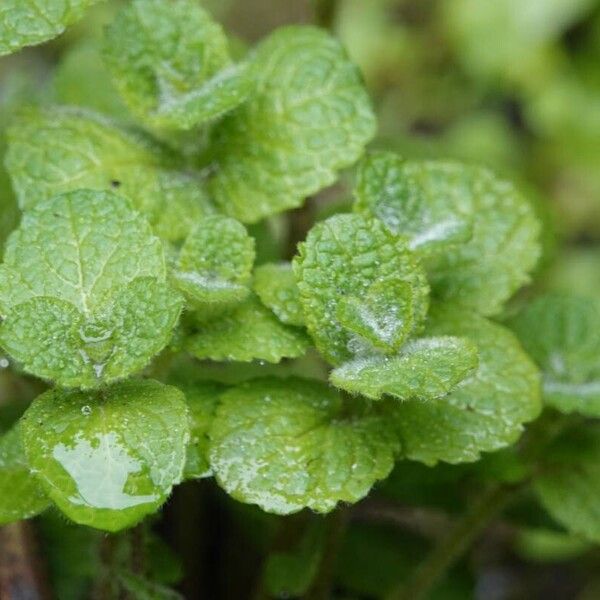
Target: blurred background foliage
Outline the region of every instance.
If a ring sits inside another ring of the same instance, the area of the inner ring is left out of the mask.
[[[600,0],[204,0],[232,34],[232,48],[242,57],[249,45],[279,25],[290,23],[315,23],[315,16],[341,39],[363,73],[379,117],[379,133],[372,147],[394,149],[406,157],[446,157],[484,164],[520,183],[530,196],[546,226],[545,257],[531,289],[557,289],[591,296],[600,294]],[[319,551],[319,528],[299,528],[304,534],[279,541],[277,531],[281,520],[230,500],[210,482],[186,483],[175,492],[162,517],[148,527],[145,538],[154,578],[160,585],[178,582],[185,598],[292,597],[301,593],[311,579]],[[368,500],[354,508],[336,567],[336,597],[347,599],[379,598],[413,568],[475,493],[490,480],[518,480],[521,466],[509,450],[490,456],[475,465],[426,467],[403,462]],[[600,550],[564,532],[546,516],[529,493],[525,493],[437,588],[433,597],[445,600],[472,598],[491,600],[544,598],[592,600],[600,597]],[[49,101],[84,106],[126,121],[130,118],[110,82],[99,53],[97,41],[120,1],[103,2],[58,40],[0,60],[0,154],[5,150],[3,132],[14,111],[24,104]],[[92,582],[102,570],[102,539],[97,533],[70,525],[54,513],[37,519],[54,589],[60,599],[90,598]],[[0,431],[7,428],[40,390],[40,384],[12,374],[5,360],[0,361]],[[4,238],[20,219],[7,177],[0,166],[0,238]],[[345,208],[348,193],[343,183],[319,198],[317,218]],[[265,260],[285,251],[266,234]],[[264,565],[263,589],[254,591],[261,561],[270,548],[272,558]],[[280,231],[276,223],[256,225],[256,232]],[[291,371],[311,368],[309,362],[290,367]],[[175,548],[178,560],[155,534]],[[128,533],[115,542],[127,545]]]

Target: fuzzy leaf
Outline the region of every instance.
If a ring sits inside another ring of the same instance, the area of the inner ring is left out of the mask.
[[[389,155],[375,155],[364,165],[358,183],[356,208],[360,213],[380,218],[392,232],[410,236],[410,245],[423,253],[433,294],[443,300],[451,300],[486,315],[498,314],[507,299],[529,280],[529,276],[540,255],[539,236],[540,226],[529,203],[509,182],[499,179],[485,168],[464,165],[457,163],[429,161],[402,161]]]
[[[209,186],[215,201],[224,212],[244,222],[253,223],[267,216],[301,205],[305,198],[334,182],[339,170],[349,166],[359,158],[365,145],[375,134],[375,118],[357,68],[351,64],[339,43],[322,30],[304,26],[281,28],[260,44],[250,61],[249,72],[253,85],[249,100],[230,114],[215,128],[212,147],[215,171]]]
[[[78,523],[109,531],[115,531],[135,524],[146,515],[154,512],[165,501],[173,485],[180,481],[184,467],[189,431],[188,413],[182,393],[175,388],[150,380],[124,382],[94,393],[77,391],[51,390],[38,397],[24,415],[22,422],[24,443],[30,465],[47,494],[68,517]]]
[[[477,347],[467,339],[454,337],[442,336],[440,337],[422,338],[409,342],[395,356],[382,356],[360,357],[343,364],[331,373],[330,380],[335,386],[352,393],[359,393],[369,398],[378,399],[387,394],[402,400],[414,399],[429,400],[445,396],[478,367]]]
[[[373,345],[397,347],[408,334],[419,330],[428,308],[428,287],[425,275],[418,261],[402,240],[387,231],[380,221],[364,218],[358,215],[337,215],[317,224],[310,232],[305,242],[299,246],[299,255],[294,260],[294,267],[308,329],[321,353],[335,366],[352,359],[356,354],[368,354]],[[405,310],[410,303],[411,311]],[[347,305],[353,301],[353,308]]]
[[[565,413],[577,412],[590,417],[600,417],[600,301],[591,298],[554,294],[549,294],[534,301],[510,323],[524,347],[541,368],[543,376],[543,391],[545,403]]]
[[[82,18],[87,8],[99,0],[2,0],[0,7],[0,56],[12,53],[23,47],[42,43],[59,35],[70,25]]]
[[[0,309],[5,319],[0,326],[0,341],[9,354],[22,363],[26,370],[40,377],[52,379],[65,386],[90,387],[128,375],[143,368],[168,342],[181,310],[181,298],[165,283],[165,264],[161,242],[152,233],[145,219],[130,208],[128,201],[111,193],[82,190],[61,195],[41,203],[26,213],[19,228],[9,238],[0,275]]]
[[[559,523],[572,532],[596,543],[600,543],[600,507],[598,503],[598,497],[600,493],[600,428],[595,424],[574,430],[559,440],[546,452],[540,473],[534,483],[534,488],[542,504]]]
[[[479,365],[475,372],[461,382],[443,400],[432,402],[414,400],[390,403],[390,411],[394,418],[406,458],[432,465],[440,461],[451,463],[471,462],[477,460],[482,452],[491,452],[513,444],[523,431],[523,425],[537,417],[541,409],[539,376],[536,368],[510,331],[483,318],[465,311],[436,309],[430,317],[425,336],[459,336],[469,339],[478,347]]]
[[[255,269],[253,286],[256,293],[264,305],[271,309],[274,313],[283,323],[296,326],[303,326],[305,322],[298,289],[293,271],[290,263],[267,263]]]
[[[194,305],[229,303],[243,301],[248,295],[252,268],[255,257],[254,241],[248,234],[244,226],[234,219],[215,214],[202,220],[187,238],[180,252],[173,276],[179,288]]]
[[[17,425],[0,437],[0,526],[12,522],[33,517],[47,508],[50,502],[39,486],[35,478],[29,471],[29,467],[21,440],[20,427]]]
[[[151,138],[136,131],[121,128],[112,121],[88,111],[64,107],[24,110],[8,131],[9,146],[5,162],[21,207],[28,210],[39,202],[60,193],[83,188],[115,191],[131,200],[135,208],[145,214],[158,235],[172,241],[184,238],[199,218],[214,211],[201,189],[198,177],[176,171],[177,158]]]
[[[265,307],[261,304],[255,296],[251,296],[230,313],[209,321],[198,323],[195,331],[186,341],[186,350],[199,359],[209,359],[217,361],[234,361],[249,362],[255,359],[277,364],[283,358],[294,358],[303,355],[309,345],[307,337],[301,330],[284,325]]]
[[[132,111],[142,120],[155,127],[187,129],[220,116],[239,105],[249,93],[251,87],[244,68],[232,65],[229,55],[227,39],[221,27],[213,21],[208,13],[192,0],[175,0],[169,3],[162,0],[134,0],[123,8],[106,31],[104,55],[115,84]]]
[[[356,502],[365,496],[376,481],[386,477],[392,469],[398,445],[388,420],[375,415],[347,415],[340,397],[323,383],[295,378],[285,379],[266,378],[245,383],[223,394],[210,434],[211,441],[210,462],[220,485],[237,500],[258,505],[265,511],[280,514],[289,514],[307,507],[318,512],[329,512],[340,502]]]

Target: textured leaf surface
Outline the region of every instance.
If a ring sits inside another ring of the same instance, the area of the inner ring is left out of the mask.
[[[210,185],[215,200],[223,211],[245,222],[255,222],[266,216],[300,205],[306,197],[335,182],[337,171],[350,165],[359,158],[365,145],[375,133],[375,119],[358,71],[348,60],[339,43],[323,31],[314,28],[297,26],[279,29],[260,45],[251,60],[248,76],[254,81],[249,100],[229,115],[216,127],[213,142],[215,173]]]
[[[116,85],[133,112],[152,126],[182,129],[188,129],[209,119],[218,117],[241,103],[248,94],[250,85],[243,68],[232,65],[229,57],[228,42],[222,29],[197,2],[190,0],[177,0],[169,2],[162,0],[133,0],[117,16],[106,32],[104,54]]]
[[[187,238],[180,252],[173,276],[178,286],[190,301],[195,305],[238,302],[248,296],[252,268],[255,257],[254,241],[248,234],[244,226],[234,219],[215,214],[202,220]]]
[[[564,295],[552,294],[538,298],[511,322],[524,347],[541,368],[543,376],[543,393],[545,403],[565,413],[577,412],[592,417],[600,417],[600,303],[597,299]]]
[[[219,361],[229,360],[247,362],[254,360],[261,360],[272,363],[277,363],[283,358],[294,358],[303,355],[309,345],[309,341],[305,333],[298,329],[282,324],[255,296],[251,296],[230,313],[205,323],[199,323],[195,331],[186,342],[186,349],[197,358]]]
[[[483,318],[467,312],[437,309],[432,315],[425,334],[435,336],[460,336],[471,340],[478,348],[479,368],[441,400],[427,403],[416,400],[393,404],[390,409],[393,413],[405,457],[431,465],[439,461],[453,463],[477,461],[481,452],[490,452],[510,445],[518,439],[523,429],[523,424],[537,418],[541,407],[539,373],[510,331]]]
[[[0,340],[5,349],[29,371],[38,376],[55,380],[62,385],[88,387],[130,374],[144,367],[153,355],[165,346],[177,321],[181,307],[181,298],[165,284],[165,266],[161,242],[152,233],[146,220],[130,208],[128,201],[110,193],[81,190],[61,195],[41,203],[26,213],[18,230],[12,234],[6,248],[4,264],[0,268],[0,309],[6,318],[0,327]]]
[[[211,440],[210,461],[218,481],[230,495],[243,502],[257,504],[266,511],[281,514],[289,514],[307,507],[319,512],[330,512],[338,502],[356,502],[365,496],[376,481],[387,476],[392,469],[398,445],[388,420],[375,415],[368,416],[348,415],[339,396],[324,384],[310,380],[265,378],[246,383],[223,394],[210,434]]]
[[[186,447],[189,437],[189,419],[183,394],[175,388],[150,380],[124,382],[91,394],[79,391],[50,390],[36,399],[23,418],[23,439],[30,465],[48,495],[68,517],[78,523],[114,532],[132,525],[157,509],[166,499],[173,485],[180,481],[185,463]]]
[[[476,369],[478,364],[477,347],[467,339],[444,336],[439,337],[421,338],[407,343],[396,356],[376,356],[352,359],[331,372],[330,379],[335,386],[353,393],[359,393],[369,398],[378,399],[387,394],[403,400],[412,399],[428,400],[444,396]]]
[[[363,168],[357,191],[357,211],[380,218],[391,231],[410,236],[412,246],[424,251],[433,294],[444,300],[452,300],[486,315],[498,314],[507,299],[520,287],[529,281],[529,274],[540,256],[539,225],[527,200],[509,183],[497,178],[487,169],[448,162],[424,161],[420,162],[395,160],[389,155],[384,155],[383,165],[378,165],[372,157]]]
[[[48,498],[42,491],[35,478],[29,471],[29,467],[22,444],[19,427],[15,426],[8,432],[0,436],[0,525],[32,517],[43,511],[49,504]]]
[[[130,199],[135,207],[146,215],[158,235],[168,240],[183,239],[200,217],[215,212],[202,191],[197,176],[176,172],[176,158],[152,139],[133,130],[122,129],[113,122],[91,112],[73,108],[57,107],[40,110],[30,109],[22,112],[8,132],[9,147],[5,162],[21,207],[28,210],[42,200],[60,193],[77,189],[112,190]]]
[[[556,442],[546,455],[540,474],[534,483],[534,487],[542,504],[556,520],[570,531],[589,540],[600,543],[600,506],[598,502],[600,491],[600,430],[596,424],[583,429],[579,428]]]
[[[473,233],[472,215],[462,207],[448,204],[445,197],[438,197],[436,189],[427,189],[427,172],[406,161],[397,154],[389,152],[375,152],[369,154],[359,165],[355,190],[355,211],[366,216],[374,216],[381,220],[391,229],[407,237],[411,248],[424,252],[443,252],[448,244],[468,242],[471,238]]]
[[[256,268],[254,275],[254,290],[264,305],[271,309],[274,313],[283,323],[296,326],[303,326],[305,321],[299,295],[299,291],[292,268],[290,263],[267,263]]]
[[[23,47],[41,43],[60,35],[67,27],[81,18],[88,7],[95,3],[99,0],[2,0],[0,7],[0,56],[14,52]]]
[[[369,353],[373,345],[371,340],[375,338],[379,345],[396,347],[410,333],[417,331],[427,312],[429,291],[424,273],[419,263],[403,241],[388,231],[378,220],[366,219],[358,215],[338,215],[316,225],[310,232],[305,243],[299,245],[299,254],[293,262],[308,329],[321,353],[334,365],[338,365],[361,353]],[[407,322],[407,302],[411,305],[411,319]],[[351,313],[348,307],[349,301],[355,303]],[[394,293],[399,294],[394,305]]]
[[[186,479],[194,478],[195,479],[208,477],[212,475],[212,470],[208,459],[209,443],[208,435],[215,412],[220,394],[224,392],[227,386],[211,381],[205,381],[179,386],[185,395],[191,419],[191,436],[187,451],[187,456],[184,474]]]

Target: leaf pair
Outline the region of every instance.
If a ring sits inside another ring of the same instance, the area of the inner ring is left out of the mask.
[[[40,377],[53,380],[63,386],[88,388],[129,375],[143,368],[168,342],[181,310],[181,297],[166,283],[166,269],[162,244],[152,233],[145,219],[132,210],[127,200],[110,193],[81,190],[58,196],[38,204],[24,215],[21,225],[9,238],[0,272],[0,307],[4,320],[0,327],[0,340],[5,349],[30,372]]]

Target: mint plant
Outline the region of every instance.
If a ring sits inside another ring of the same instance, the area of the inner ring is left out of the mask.
[[[36,518],[48,549],[61,538],[98,558],[69,579],[64,598],[176,598],[177,567],[157,563],[167,553],[150,529],[190,485],[203,486],[249,529],[263,523],[271,539],[258,580],[256,597],[343,598],[347,579],[332,565],[355,540],[342,531],[376,494],[408,497],[433,484],[437,495],[460,472],[484,495],[462,505],[464,515],[420,566],[412,566],[378,596],[388,600],[424,597],[484,527],[518,494],[529,494],[567,532],[600,544],[600,516],[594,504],[599,485],[600,414],[599,353],[600,306],[574,294],[525,294],[545,249],[543,222],[527,191],[489,168],[455,160],[405,158],[376,141],[377,116],[360,72],[334,34],[308,24],[277,28],[247,51],[236,50],[224,28],[195,0],[133,0],[120,6],[99,38],[92,34],[67,52],[38,96],[1,109],[4,162],[15,216],[4,240],[0,270],[0,342],[11,382],[27,391],[14,412],[0,420],[0,525]],[[81,18],[93,1],[10,1],[0,8],[0,55],[53,39]],[[349,201],[314,210],[328,193]]]

